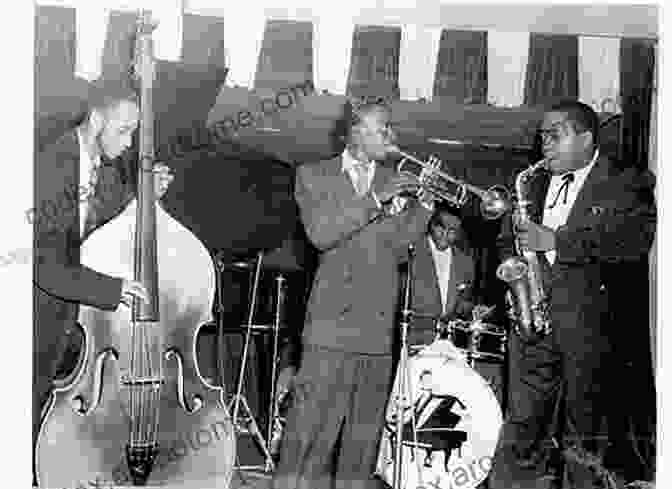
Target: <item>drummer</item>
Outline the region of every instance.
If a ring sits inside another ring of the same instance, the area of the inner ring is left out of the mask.
[[[474,305],[472,300],[475,271],[474,259],[465,252],[465,241],[461,220],[457,212],[452,207],[438,205],[429,222],[427,231],[415,245],[414,280],[413,284],[412,307],[414,314],[408,334],[408,343],[412,346],[431,344],[435,340],[437,320],[441,318],[445,322],[455,319],[470,319]]]

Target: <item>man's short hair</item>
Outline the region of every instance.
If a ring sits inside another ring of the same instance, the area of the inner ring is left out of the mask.
[[[594,146],[598,147],[599,141],[599,118],[593,109],[586,104],[575,100],[565,100],[551,106],[548,112],[561,112],[566,114],[567,119],[572,125],[576,133],[582,133],[588,131],[592,132]]]
[[[136,92],[131,86],[129,82],[123,79],[102,79],[93,83],[89,90],[88,94],[84,119],[88,118],[94,110],[103,111],[113,108],[123,101],[129,101],[138,104],[139,98]]]

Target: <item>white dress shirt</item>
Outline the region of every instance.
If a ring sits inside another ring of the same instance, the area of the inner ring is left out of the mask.
[[[442,309],[442,314],[445,314],[446,310],[446,306],[448,286],[450,279],[450,271],[453,257],[452,250],[450,247],[443,251],[438,250],[431,236],[426,236],[432,253],[441,297]]]
[[[79,148],[80,166],[79,175],[79,195],[80,231],[80,236],[83,236],[85,227],[89,203],[89,198],[94,190],[97,177],[97,171],[100,165],[100,155],[92,160],[83,143],[79,127],[77,133]],[[82,190],[86,188],[86,192]]]
[[[366,167],[366,172],[363,177],[365,180],[364,184],[365,192],[361,195],[365,195],[370,189],[375,174],[376,166],[376,162],[372,161],[368,163],[361,162],[355,159],[346,148],[342,155],[342,169],[349,175],[356,192],[357,191],[360,175],[355,167],[362,165]]]
[[[588,175],[594,166],[599,154],[599,148],[595,153],[590,163],[586,166],[573,172],[574,176],[574,180],[570,183],[567,189],[567,196],[566,203],[563,198],[565,190],[561,190],[564,183],[563,178],[567,173],[560,175],[552,175],[545,200],[542,224],[554,230],[565,224],[577,197]],[[554,263],[557,253],[554,249],[546,252],[546,257],[551,265]],[[559,191],[561,191],[561,195],[557,196]],[[555,200],[555,205],[551,208],[553,204]]]

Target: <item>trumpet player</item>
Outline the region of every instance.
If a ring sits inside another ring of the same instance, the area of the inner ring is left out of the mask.
[[[289,411],[273,485],[277,489],[318,489],[322,488],[353,489],[375,487],[377,482],[373,477],[392,371],[392,345],[398,288],[398,264],[407,254],[407,248],[425,231],[432,210],[429,194],[422,199],[407,198],[405,203],[400,200],[407,192],[417,192],[419,183],[410,176],[398,174],[383,164],[396,135],[390,126],[390,111],[385,105],[367,103],[355,108],[347,106],[344,121],[346,147],[340,156],[314,164],[297,167],[295,195],[307,236],[321,253],[307,308],[301,362],[293,382],[294,402]]]
[[[656,213],[651,180],[648,175],[629,169],[620,172],[609,159],[600,152],[597,114],[585,104],[570,100],[554,106],[545,114],[540,130],[547,172],[540,172],[530,182],[525,198],[531,201],[530,218],[504,227],[501,239],[503,258],[515,254],[514,239],[519,247],[536,252],[548,271],[544,286],[549,295],[551,332],[530,343],[513,334],[510,349],[510,378],[508,411],[491,474],[490,487],[494,489],[536,488],[546,469],[548,438],[561,430],[563,436],[556,438],[565,454],[566,476],[574,489],[606,488],[589,467],[591,460],[602,464],[599,440],[606,438],[601,430],[603,419],[608,413],[610,367],[614,365],[612,343],[614,332],[620,326],[607,322],[611,282],[607,279],[632,262],[648,255],[655,234]],[[565,407],[559,419],[563,421],[559,427],[553,426],[554,410],[561,405]],[[557,404],[562,394],[564,403]]]

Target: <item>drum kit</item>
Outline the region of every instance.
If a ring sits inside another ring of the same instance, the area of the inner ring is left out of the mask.
[[[406,334],[402,334],[402,355],[388,404],[379,450],[376,474],[393,489],[440,488],[476,489],[486,478],[490,470],[503,418],[501,392],[497,392],[497,379],[485,377],[483,367],[488,365],[503,369],[506,355],[507,333],[503,328],[483,321],[494,309],[477,305],[470,321],[440,318],[436,320],[434,341],[424,345],[406,345]],[[263,256],[259,254],[255,263],[246,263],[251,278],[247,324],[238,326],[245,335],[235,393],[230,397],[229,406],[237,433],[251,435],[260,449],[265,461],[260,465],[236,465],[237,469],[270,472],[274,471],[285,422],[284,417],[292,396],[276,391],[279,343],[287,328],[284,318],[286,278],[277,273],[272,301],[273,317],[272,324],[256,324],[255,315],[258,305]],[[253,335],[269,336],[272,344],[270,377],[259,374],[270,381],[269,405],[256,415],[263,415],[264,423],[257,422],[245,394],[246,373],[249,369],[251,340]],[[408,292],[402,312],[402,331],[406,332],[412,324],[412,313]]]
[[[379,449],[376,474],[393,489],[410,489],[434,487],[444,489],[476,489],[486,478],[490,471],[503,419],[501,396],[497,397],[492,384],[479,372],[481,364],[493,364],[502,367],[505,361],[507,334],[503,328],[482,321],[494,308],[479,306],[474,309],[472,321],[437,319],[435,340],[429,345],[406,345],[407,330],[411,323],[411,316],[409,284],[413,279],[408,277],[402,313],[402,341],[400,361],[386,411],[386,416]],[[412,263],[412,249],[409,249],[409,264]]]

